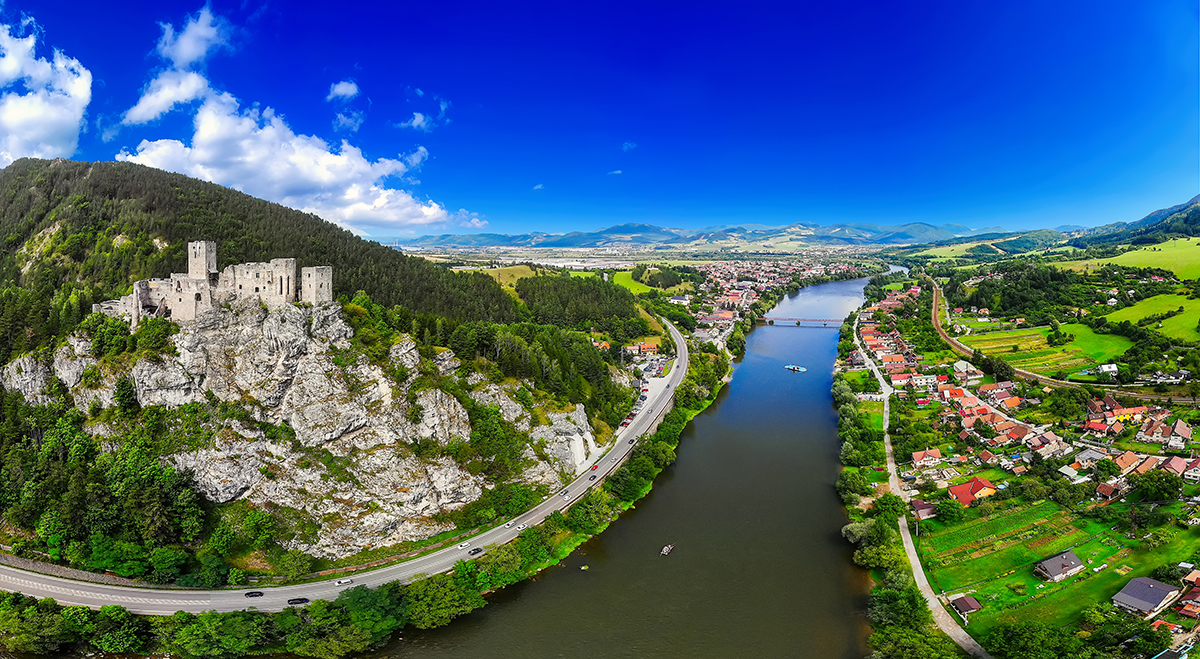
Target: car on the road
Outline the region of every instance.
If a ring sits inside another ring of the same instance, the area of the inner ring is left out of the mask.
[[[590,475],[589,481],[594,481],[597,477],[597,475],[592,475],[591,477]]]
[[[309,603],[311,601],[307,598],[301,597],[299,598],[293,598],[286,601],[289,606],[301,605]]]
[[[514,522],[510,521],[504,525],[504,528],[507,529],[512,528],[514,524]]]
[[[630,439],[628,443],[631,445],[635,444],[636,440],[636,438],[632,438],[634,439]]]
[[[590,470],[593,471],[597,470],[598,469],[598,465],[593,465]]]
[[[643,387],[642,392],[649,392],[649,388],[644,388]]]
[[[629,425],[629,420],[624,420],[620,425],[621,427],[625,427]]]
[[[340,579],[335,582],[335,586],[344,586],[349,585],[353,583],[353,579]]]
[[[471,546],[469,542],[463,542],[458,545],[457,548],[461,550],[466,549]]]
[[[264,593],[261,591],[250,591],[245,593],[245,597],[250,598],[255,598],[264,596]]]
[[[569,500],[570,496],[569,492],[564,491],[561,495],[563,499]]]
[[[527,528],[526,524],[523,523],[519,525],[518,525],[516,530],[521,531]]]
[[[469,551],[468,554],[470,556],[474,556],[479,554],[483,552],[483,549],[478,547]]]

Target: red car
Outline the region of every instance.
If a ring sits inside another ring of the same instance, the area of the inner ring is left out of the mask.
[[[620,425],[621,427],[625,427],[628,426],[629,422],[629,420],[624,420]]]
[[[592,471],[595,471],[597,468],[598,470],[598,465],[593,465],[591,468]]]

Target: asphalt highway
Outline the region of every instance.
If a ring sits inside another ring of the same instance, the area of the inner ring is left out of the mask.
[[[596,457],[594,471],[590,468],[569,485],[511,522],[485,531],[469,539],[470,546],[465,549],[450,547],[400,563],[370,571],[292,586],[268,587],[253,586],[235,590],[168,590],[119,586],[71,580],[0,565],[0,590],[17,591],[40,598],[51,597],[63,605],[81,605],[95,608],[116,603],[137,614],[169,615],[177,611],[201,612],[210,610],[229,611],[253,608],[264,611],[280,611],[288,607],[287,600],[297,598],[333,600],[343,588],[363,585],[374,587],[393,581],[410,581],[420,575],[430,575],[450,570],[459,559],[471,559],[467,552],[475,548],[508,542],[519,534],[518,526],[539,524],[554,511],[564,509],[618,468],[634,447],[631,441],[647,431],[654,420],[668,403],[686,373],[688,356],[686,340],[674,326],[665,323],[677,348],[677,359],[665,378],[648,378],[647,402],[628,427],[618,428],[610,451]],[[247,598],[245,593],[252,590],[262,591],[263,597]],[[354,580],[352,584],[336,585],[338,578]]]

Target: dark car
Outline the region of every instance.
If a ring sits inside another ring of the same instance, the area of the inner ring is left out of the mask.
[[[483,549],[478,547],[473,549],[468,552],[468,555],[473,556],[477,555],[483,552]]]
[[[287,605],[301,605],[309,603],[310,599],[301,597],[302,598],[294,598],[287,600]]]
[[[596,479],[597,477],[596,475],[592,475],[591,477],[590,475],[589,481],[592,481]]]
[[[636,439],[630,439],[628,443],[631,445],[635,443],[636,441]]]
[[[264,593],[260,591],[251,591],[245,593],[245,597],[249,598],[253,598],[260,597],[264,596]]]

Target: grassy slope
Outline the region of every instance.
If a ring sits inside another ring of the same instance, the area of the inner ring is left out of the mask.
[[[1080,324],[1062,325],[1062,331],[1075,336],[1075,340],[1061,347],[1049,347],[1045,337],[1049,332],[1049,328],[1026,329],[976,334],[959,338],[963,343],[973,348],[979,348],[988,354],[998,356],[1018,368],[1049,375],[1061,370],[1071,371],[1097,363],[1107,363],[1133,346],[1132,342],[1121,336],[1096,334],[1087,326]],[[1017,351],[1012,351],[1013,344],[1018,347]]]
[[[1200,341],[1200,334],[1197,330],[1197,324],[1200,319],[1200,300],[1189,299],[1182,295],[1158,295],[1141,301],[1134,305],[1114,312],[1108,315],[1109,322],[1119,322],[1125,320],[1135,323],[1142,318],[1175,310],[1182,306],[1185,312],[1162,321],[1163,328],[1156,328],[1160,332],[1171,337],[1191,341]]]
[[[1116,257],[1083,261],[1071,261],[1054,264],[1060,267],[1076,270],[1083,270],[1087,268],[1096,269],[1107,263],[1114,263],[1127,266],[1164,268],[1172,271],[1181,279],[1194,279],[1200,277],[1200,240],[1177,239],[1122,254]]]

